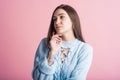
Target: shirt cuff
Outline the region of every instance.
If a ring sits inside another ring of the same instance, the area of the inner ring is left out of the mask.
[[[53,64],[52,65],[48,65],[48,61],[46,57],[42,60],[44,61],[41,63],[39,68],[41,72],[43,72],[45,74],[51,75],[55,73],[57,65],[56,61],[54,60]]]

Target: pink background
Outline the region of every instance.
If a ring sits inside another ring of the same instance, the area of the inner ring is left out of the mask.
[[[56,6],[61,5],[59,4],[65,3],[70,5],[74,7],[80,16],[83,33],[87,42],[92,45],[94,49],[94,53],[93,62],[90,70],[88,76],[87,80],[120,80],[120,35],[120,5],[120,1],[118,0],[65,0],[34,0],[0,0],[0,80],[32,80],[31,75],[35,53],[39,43],[41,39],[47,35],[47,33],[51,17],[51,15]]]

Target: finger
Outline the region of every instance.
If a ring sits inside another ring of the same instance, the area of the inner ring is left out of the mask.
[[[62,38],[58,37],[54,37],[51,39],[54,39],[58,41],[62,41]]]
[[[62,38],[61,37],[57,37],[55,36],[51,38],[54,40],[61,41],[62,41]]]
[[[52,36],[58,37],[62,36],[62,34],[55,34]]]
[[[59,37],[62,37],[62,34],[58,34]]]
[[[60,37],[59,39],[57,38],[55,42],[58,44],[62,43],[62,39]]]
[[[63,35],[60,34],[56,34],[51,37],[59,37]]]

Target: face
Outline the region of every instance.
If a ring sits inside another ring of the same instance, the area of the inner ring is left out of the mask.
[[[60,34],[58,33],[63,34],[73,32],[72,26],[72,22],[69,16],[65,10],[61,9],[57,9],[54,14],[53,19],[54,23],[54,27],[57,33]]]

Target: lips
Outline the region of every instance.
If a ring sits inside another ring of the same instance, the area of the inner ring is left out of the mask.
[[[63,27],[59,26],[56,26],[56,29],[61,29]]]

